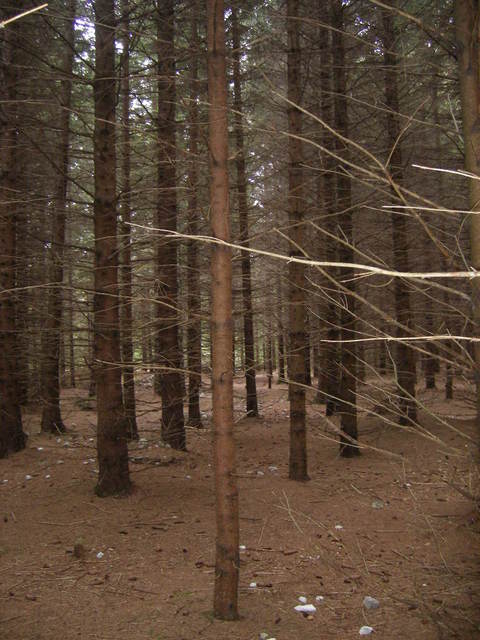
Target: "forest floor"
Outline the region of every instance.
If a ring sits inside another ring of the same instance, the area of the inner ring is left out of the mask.
[[[206,429],[188,429],[188,453],[175,452],[160,443],[158,403],[145,379],[139,392],[139,421],[141,440],[130,447],[131,475],[136,489],[128,498],[97,498],[93,491],[96,479],[95,422],[94,404],[81,389],[64,391],[63,404],[68,433],[59,437],[39,435],[39,411],[26,411],[24,425],[30,436],[26,450],[0,462],[0,637],[5,640],[69,640],[74,638],[110,640],[257,640],[262,632],[277,640],[341,640],[358,637],[361,626],[372,626],[375,637],[389,639],[480,638],[480,517],[467,493],[477,491],[476,478],[473,413],[464,400],[442,401],[442,391],[420,391],[419,398],[428,411],[421,411],[420,422],[431,435],[401,429],[364,410],[360,412],[360,440],[367,446],[359,459],[339,459],[335,431],[338,417],[329,424],[323,416],[324,407],[309,400],[309,482],[300,484],[288,480],[288,406],[286,385],[275,385],[268,391],[265,378],[258,376],[261,419],[242,419],[243,380],[236,380],[236,425],[241,537],[240,620],[228,623],[212,619],[215,528],[209,394],[204,386],[202,401]],[[310,616],[295,611],[300,595],[317,608]],[[376,598],[381,605],[373,611],[362,606],[365,595]]]

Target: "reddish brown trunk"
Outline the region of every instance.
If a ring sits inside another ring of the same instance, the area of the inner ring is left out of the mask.
[[[126,423],[122,399],[120,356],[119,303],[117,276],[118,269],[116,199],[115,112],[116,91],[115,74],[115,20],[113,0],[95,0],[95,13],[96,59],[94,88],[95,116],[94,148],[95,176],[94,224],[95,228],[95,287],[94,310],[95,371],[97,400],[97,438],[99,475],[96,491],[99,497],[128,492],[130,488]]]
[[[290,439],[289,478],[298,481],[308,481],[307,464],[305,381],[306,366],[305,361],[305,309],[304,290],[305,286],[304,265],[292,261],[289,265],[289,352],[288,365],[290,416]],[[291,240],[289,253],[290,257],[302,257],[301,249],[303,241],[303,182],[302,169],[303,153],[301,139],[301,112],[298,106],[301,100],[301,63],[299,25],[299,0],[287,0],[287,25],[288,47],[287,67],[288,73],[287,79],[289,104],[288,111],[289,188],[288,193],[289,223]]]
[[[238,497],[235,475],[235,445],[233,431],[232,321],[232,269],[230,248],[213,244],[211,265],[212,283],[212,354],[213,416],[217,530],[214,607],[214,616],[226,620],[232,620],[238,618],[239,540]],[[229,242],[230,235],[228,157],[227,100],[224,13],[223,0],[207,0],[208,36],[209,136],[210,196],[211,226],[213,237]]]
[[[157,246],[157,362],[161,367],[159,379],[162,402],[162,439],[174,449],[186,450],[186,442],[183,407],[183,384],[180,369],[181,362],[179,340],[177,299],[178,287],[177,264],[177,243],[169,235],[161,233]],[[176,99],[175,76],[174,23],[174,0],[166,0],[158,5],[157,13],[158,79],[158,105],[157,122],[158,144],[158,191],[156,224],[159,229],[175,232],[177,227],[176,177],[176,134],[175,111]]]
[[[244,247],[249,248],[249,232],[246,171],[243,126],[243,108],[241,87],[240,48],[241,47],[237,14],[236,8],[232,5],[233,69],[234,93],[234,110],[236,150],[237,187],[239,214],[240,242]],[[241,255],[242,282],[244,349],[245,359],[246,393],[246,411],[248,416],[254,417],[258,416],[258,405],[256,383],[252,294],[250,257],[248,251],[243,251]]]
[[[66,212],[69,164],[70,120],[72,93],[72,73],[74,53],[74,23],[76,11],[76,0],[70,0],[68,4],[69,17],[64,36],[65,48],[61,94],[61,110],[59,119],[61,132],[60,155],[61,172],[58,177],[57,191],[53,214],[54,218],[52,238],[50,290],[48,301],[48,315],[43,331],[43,341],[42,392],[44,404],[42,413],[41,428],[42,432],[64,432],[66,429],[61,417],[60,400],[60,374],[59,363],[61,342],[63,295]]]
[[[128,438],[133,439],[138,439],[138,429],[136,419],[135,374],[133,363],[133,309],[132,286],[131,241],[131,228],[130,223],[131,218],[130,175],[130,80],[129,49],[130,45],[129,24],[130,0],[122,0],[122,41],[123,45],[121,90],[122,98],[122,120],[121,137],[122,161],[121,166],[122,188],[121,206],[122,226],[121,276],[122,284],[121,328],[122,342],[123,384],[123,398],[127,424]]]
[[[187,263],[188,267],[187,288],[188,326],[187,337],[188,341],[187,356],[188,380],[188,425],[196,427],[202,427],[199,395],[201,384],[202,363],[201,348],[201,306],[199,272],[199,242],[194,239],[188,241],[187,250]],[[198,82],[198,18],[197,13],[199,9],[198,0],[193,4],[192,29],[192,54],[190,74],[189,143],[190,147],[188,215],[189,235],[196,236],[199,232],[198,181],[198,141],[199,137]]]
[[[469,205],[472,212],[470,219],[470,232],[471,266],[476,272],[480,271],[480,217],[479,213],[480,191],[480,96],[479,57],[480,53],[478,31],[478,27],[480,10],[478,0],[455,0],[455,12],[456,32],[458,47],[458,58],[465,155],[465,169],[477,177],[469,180]],[[474,370],[476,389],[477,432],[480,431],[480,340],[480,276],[472,279],[472,296],[473,336],[478,339],[473,344]]]

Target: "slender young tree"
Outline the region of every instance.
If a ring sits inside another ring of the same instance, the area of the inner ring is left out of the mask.
[[[300,481],[308,481],[307,464],[305,381],[306,368],[305,359],[305,346],[306,342],[305,325],[305,269],[302,264],[292,261],[289,265],[289,347],[288,368],[290,411],[290,440],[289,479]],[[290,243],[289,253],[290,257],[302,257],[301,249],[303,240],[303,206],[304,208],[302,167],[303,157],[302,143],[300,138],[302,126],[300,106],[301,100],[301,65],[299,17],[299,0],[287,0],[287,28],[288,46],[287,69],[288,105],[288,130],[289,174],[288,197]]]
[[[0,150],[0,231],[0,396],[0,458],[25,448],[26,436],[23,431],[20,401],[17,391],[17,350],[15,314],[16,232],[16,208],[11,195],[16,193],[16,163],[15,156],[17,119],[16,114],[16,91],[17,69],[15,63],[15,52],[17,43],[19,25],[14,23],[0,30]],[[24,8],[24,1],[17,3],[14,12],[0,8],[0,20],[5,20]]]
[[[211,257],[212,297],[212,393],[217,530],[214,602],[214,615],[220,619],[231,620],[238,618],[239,540],[238,495],[235,472],[235,444],[233,430],[232,318],[232,269],[230,248],[214,243]],[[224,10],[223,0],[207,0],[208,80],[209,108],[209,148],[211,228],[213,237],[221,241],[230,242],[227,104]]]
[[[340,454],[344,457],[352,457],[361,453],[355,443],[358,438],[356,400],[356,359],[355,342],[346,342],[356,337],[355,297],[347,293],[343,301],[340,312],[341,362],[340,388],[338,394],[340,399],[339,408],[341,419]],[[332,56],[334,71],[334,121],[337,132],[346,140],[349,136],[346,90],[347,92],[344,37],[344,5],[341,0],[332,0]],[[353,263],[353,241],[351,187],[350,177],[339,167],[336,180],[338,221],[337,234],[342,240],[339,250],[339,260],[345,263]],[[342,268],[340,276],[346,290],[354,292],[355,284],[352,268]],[[337,154],[347,153],[343,141],[336,137],[335,144]]]
[[[94,203],[95,250],[94,340],[95,370],[97,401],[97,447],[99,466],[99,474],[96,492],[101,497],[130,491],[127,439],[127,427],[122,398],[119,312],[116,189],[115,114],[116,93],[115,70],[115,25],[114,0],[95,0],[95,69],[94,92],[95,114],[94,147],[95,198]]]
[[[478,0],[455,0],[455,15],[461,102],[463,126],[465,167],[467,171],[477,177],[469,179],[469,205],[472,212],[470,219],[470,233],[471,267],[480,272],[480,128],[479,124],[480,112],[480,49],[478,35],[478,27],[480,16],[480,8]],[[476,277],[471,280],[472,292],[473,336],[478,339],[480,335],[480,277]],[[477,430],[480,430],[480,344],[478,340],[473,343],[476,391]]]
[[[51,288],[48,299],[48,313],[43,334],[43,348],[42,386],[43,404],[41,427],[42,432],[64,432],[66,429],[61,416],[60,401],[60,368],[59,368],[62,322],[64,267],[68,177],[70,153],[70,127],[72,92],[72,76],[74,53],[74,24],[76,12],[76,0],[68,0],[68,16],[63,36],[65,45],[62,63],[62,75],[60,99],[60,171],[57,176],[56,197],[54,202],[50,279]]]
[[[240,241],[243,247],[249,248],[249,232],[247,186],[243,121],[243,109],[241,79],[241,66],[240,61],[241,49],[239,24],[236,8],[233,4],[231,8],[233,51],[234,121],[236,148],[237,188],[239,215]],[[254,341],[251,270],[250,257],[248,251],[243,251],[241,255],[244,347],[246,386],[246,411],[248,416],[253,417],[258,416],[258,402],[257,398]]]
[[[398,88],[397,39],[392,11],[388,9],[382,8],[385,73],[385,100],[387,108],[387,124],[388,148],[391,149],[388,167],[392,181],[392,194],[395,199],[397,195],[396,190],[403,180],[402,142],[400,138],[400,128],[398,120],[399,106]],[[403,338],[407,337],[407,330],[411,325],[411,306],[408,284],[403,278],[395,278],[394,287],[396,320],[403,326],[397,326],[397,338],[401,338],[396,344],[395,370],[398,389],[400,416],[400,425],[416,421],[415,385],[415,368],[414,353]],[[406,217],[393,212],[392,217],[393,258],[394,268],[398,271],[409,271],[408,231]]]
[[[130,136],[130,0],[122,0],[121,8],[122,18],[122,36],[121,101],[121,179],[122,191],[120,203],[122,223],[121,258],[121,290],[122,296],[121,319],[123,377],[123,397],[128,429],[128,437],[132,439],[138,439],[138,430],[136,418],[135,377],[133,362],[133,318],[131,246],[131,182],[130,178],[131,168]]]
[[[161,234],[157,246],[157,358],[162,368],[159,375],[160,389],[162,401],[162,439],[173,448],[179,450],[186,450],[186,440],[183,407],[183,380],[180,371],[181,359],[179,339],[177,297],[178,291],[177,256],[177,245],[175,240],[168,236],[168,232],[177,231],[176,151],[176,124],[175,120],[176,98],[174,31],[174,0],[163,0],[157,3],[157,83],[158,101],[157,122],[158,144],[158,189],[156,223],[159,229],[166,230],[167,234]]]
[[[188,425],[196,427],[202,427],[199,392],[201,384],[202,363],[201,344],[201,321],[200,317],[201,305],[199,269],[199,241],[190,238],[187,245],[187,265],[188,269],[187,290],[188,324],[187,336],[188,342],[187,357],[188,379]],[[190,98],[188,114],[189,122],[189,161],[188,186],[189,190],[188,203],[188,230],[190,235],[195,236],[199,233],[198,180],[199,109],[198,104],[199,97],[198,50],[199,43],[198,30],[198,18],[199,4],[197,0],[193,3],[192,10],[191,59],[190,64]]]

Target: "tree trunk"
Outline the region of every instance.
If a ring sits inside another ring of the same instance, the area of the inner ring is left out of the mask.
[[[480,268],[480,119],[480,96],[478,24],[480,13],[479,0],[455,0],[455,15],[459,70],[464,142],[465,166],[466,170],[479,178],[469,179],[469,206],[472,213],[470,217],[470,230],[471,268],[478,272]],[[480,277],[476,277],[471,280],[472,290],[473,337],[478,339],[480,335]],[[477,431],[480,430],[480,341],[473,342],[474,368],[476,390],[476,411]]]
[[[335,298],[335,293],[330,285],[328,298],[326,303],[324,329],[319,335],[324,335],[328,341],[320,344],[320,364],[319,368],[317,402],[325,402],[327,415],[332,415],[335,409],[338,392],[339,375],[338,368],[338,329],[337,306]],[[321,196],[324,209],[324,215],[322,226],[326,233],[325,241],[321,244],[325,245],[325,259],[333,263],[336,259],[336,243],[331,239],[334,233],[335,197],[335,167],[333,158],[326,152],[323,157],[324,171],[321,175],[322,185],[318,189],[317,195]],[[333,113],[332,84],[332,61],[330,41],[330,31],[321,25],[318,31],[318,41],[320,56],[320,79],[321,101],[320,110],[323,121],[330,126],[334,125]],[[335,144],[332,134],[326,128],[322,128],[322,146],[331,150]],[[325,4],[323,0],[319,0],[317,7],[317,13],[319,20],[325,11]]]
[[[339,392],[339,410],[341,419],[340,456],[351,457],[359,455],[360,451],[356,443],[358,439],[356,400],[356,357],[355,342],[345,342],[355,337],[356,321],[354,296],[346,295],[340,311],[341,363],[341,375]],[[341,0],[335,0],[332,4],[332,50],[334,74],[334,119],[336,131],[345,139],[349,138],[348,126],[346,74],[345,61],[343,6]],[[337,174],[337,201],[338,223],[337,236],[346,240],[340,244],[339,253],[340,262],[353,263],[353,236],[351,202],[351,185],[349,176],[340,168]],[[339,273],[345,288],[353,292],[355,288],[354,271],[350,268],[342,268]],[[338,155],[348,152],[341,139],[335,138],[335,148]]]
[[[178,293],[177,254],[177,241],[166,234],[161,233],[157,246],[157,361],[162,367],[159,378],[162,403],[162,440],[176,450],[186,450],[186,439],[184,422],[181,363],[179,341],[177,297]],[[157,15],[157,36],[158,56],[157,60],[158,80],[158,104],[157,121],[158,143],[158,191],[156,224],[159,229],[175,232],[177,228],[176,163],[176,129],[175,114],[176,104],[174,32],[174,0],[167,0],[158,4]]]
[[[289,350],[288,366],[290,415],[290,441],[289,478],[298,481],[308,481],[307,462],[305,382],[306,365],[305,360],[306,337],[305,332],[305,266],[296,262],[290,262],[289,267]],[[303,241],[303,209],[305,205],[303,195],[303,179],[302,172],[303,152],[301,140],[301,112],[298,106],[301,100],[301,62],[299,24],[299,0],[287,0],[287,26],[288,48],[287,66],[288,106],[288,128],[289,176],[288,201],[290,236],[290,257],[302,257],[301,249]]]
[[[408,335],[406,329],[411,326],[410,296],[407,282],[403,278],[396,277],[394,286],[396,320],[404,327],[398,326],[396,337],[400,339],[397,343],[395,360],[396,378],[398,389],[400,417],[400,424],[414,423],[416,419],[415,384],[416,370],[413,352],[404,340]],[[399,124],[397,115],[399,112],[397,56],[395,52],[397,44],[392,11],[382,8],[385,72],[385,100],[387,108],[387,123],[388,149],[391,149],[389,167],[392,184],[392,195],[396,197],[395,185],[401,185],[403,178],[403,166]],[[404,215],[392,214],[393,252],[393,263],[395,271],[409,271],[409,259],[407,229],[407,221]]]
[[[95,179],[94,221],[95,231],[95,286],[94,309],[95,370],[97,399],[97,437],[99,476],[96,491],[97,495],[104,496],[129,492],[130,486],[128,459],[126,419],[123,406],[120,359],[120,335],[119,316],[116,197],[115,112],[116,93],[115,72],[115,17],[113,0],[95,0],[95,20],[96,56],[94,89],[95,117],[94,145]]]
[[[193,239],[188,241],[187,248],[187,264],[188,268],[187,289],[188,327],[187,335],[188,343],[187,356],[188,378],[188,422],[189,426],[201,428],[200,394],[202,367],[201,340],[201,308],[199,266],[199,242]],[[192,53],[190,73],[190,83],[189,130],[190,160],[188,182],[189,191],[188,204],[188,233],[194,237],[199,234],[198,182],[198,142],[199,138],[198,79],[198,54],[197,49],[199,44],[198,31],[198,15],[199,5],[197,0],[193,3],[192,30]]]
[[[16,78],[15,55],[18,24],[8,28],[0,29],[0,147],[3,151],[0,156],[0,354],[0,458],[7,456],[9,452],[15,452],[25,448],[26,438],[22,428],[21,409],[16,385],[17,359],[15,297],[14,299],[16,264],[16,206],[12,200],[12,194],[16,193],[15,177],[16,111]],[[0,20],[12,17],[11,12],[0,8]],[[23,3],[18,2],[14,12],[23,10]]]
[[[237,189],[238,195],[240,237],[240,243],[244,248],[249,248],[249,233],[246,170],[243,125],[243,108],[241,88],[241,67],[240,62],[241,46],[237,13],[236,9],[233,4],[231,8],[232,15],[233,61],[234,113],[236,148]],[[249,417],[258,417],[258,405],[256,385],[252,293],[250,257],[248,251],[242,251],[241,256],[243,308],[243,323],[246,385],[246,412]]]
[[[43,407],[41,423],[41,432],[64,432],[66,429],[61,416],[60,401],[60,373],[59,362],[61,341],[63,341],[62,324],[66,215],[70,146],[70,119],[72,96],[72,76],[74,53],[74,24],[76,12],[76,0],[68,0],[68,21],[64,32],[65,49],[62,72],[63,74],[60,101],[61,111],[59,115],[60,129],[60,163],[61,171],[57,177],[57,183],[52,237],[50,289],[48,299],[48,310],[47,319],[43,331],[43,352],[42,383]]]
[[[129,20],[130,6],[129,0],[122,0],[121,10],[122,14],[122,42],[123,46],[122,59],[121,97],[122,111],[121,143],[122,155],[121,169],[122,189],[122,194],[120,202],[122,221],[121,258],[121,291],[122,295],[121,316],[121,326],[123,389],[123,398],[127,424],[127,434],[130,439],[138,439],[138,430],[136,418],[135,381],[133,339],[133,301],[132,294],[131,229],[130,222],[131,218],[130,175],[130,68],[129,60],[130,36],[130,24]]]
[[[217,530],[214,604],[214,616],[224,620],[238,619],[239,536],[238,495],[235,472],[235,445],[233,431],[232,321],[232,275],[231,252],[228,247],[214,244],[212,250],[211,266],[212,282],[212,366],[214,446]],[[227,98],[224,14],[223,0],[207,0],[208,40],[209,143],[210,193],[211,227],[213,237],[230,242],[230,232],[228,158]]]

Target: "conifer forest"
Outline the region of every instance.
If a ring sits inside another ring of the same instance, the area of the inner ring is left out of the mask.
[[[342,640],[364,636],[421,640],[480,638],[480,2],[471,0],[0,0],[0,637],[9,640]]]

